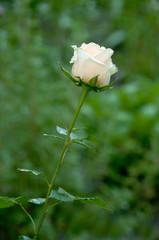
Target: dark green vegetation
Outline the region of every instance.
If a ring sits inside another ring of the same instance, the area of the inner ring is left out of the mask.
[[[38,197],[43,198],[46,194],[46,184],[39,178],[17,171],[17,168],[27,168],[45,172],[50,178],[55,168],[62,146],[62,140],[42,136],[44,133],[55,134],[56,125],[63,127],[68,127],[79,99],[81,90],[65,77],[61,71],[58,62],[67,69],[72,69],[69,64],[73,51],[70,46],[74,44],[81,45],[81,43],[93,41],[116,50],[113,59],[119,69],[119,82],[115,88],[102,93],[91,93],[88,97],[76,124],[77,127],[86,127],[89,134],[96,144],[96,154],[79,145],[72,145],[66,157],[56,183],[56,190],[59,186],[76,196],[102,197],[113,211],[109,212],[94,205],[85,205],[79,202],[63,204],[55,207],[48,215],[41,230],[41,239],[54,240],[159,240],[159,115],[159,43],[159,4],[157,0],[91,0],[61,0],[57,1],[23,0],[2,0],[0,4],[5,9],[0,18],[0,195],[6,197],[26,196],[32,198]],[[29,220],[18,206],[0,210],[0,240],[16,240],[18,235],[32,235],[32,229]],[[29,203],[24,205],[37,222],[42,207]]]

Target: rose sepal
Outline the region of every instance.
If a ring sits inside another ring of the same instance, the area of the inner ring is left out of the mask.
[[[88,83],[86,83],[83,81],[82,80],[79,76],[77,76],[75,77],[79,79],[80,80],[75,80],[69,72],[61,66],[60,67],[63,72],[76,86],[81,87],[83,85],[87,86],[87,87],[96,92],[101,92],[109,89],[112,88],[113,84],[114,85],[118,78],[116,78],[113,82],[108,85],[101,87],[99,87],[97,86],[98,80],[99,75],[96,76],[90,79]]]
[[[113,86],[116,82],[118,79],[118,77],[116,77],[116,79],[108,85],[98,88],[97,89],[97,90],[95,91],[100,92],[113,88]]]
[[[78,77],[80,85],[79,86],[85,85],[86,86],[92,90],[96,92],[100,92],[113,88],[113,86],[116,82],[118,79],[118,77],[116,77],[116,79],[108,85],[101,87],[99,87],[97,86],[98,78],[99,75],[96,76],[91,79],[90,78],[89,84],[88,84],[84,82],[83,82],[81,78],[76,76],[77,79]]]
[[[61,69],[64,74],[77,86],[80,86],[78,87],[82,86],[80,81],[75,80],[69,72],[61,66],[60,67]]]
[[[98,83],[98,76],[100,75],[98,75],[96,76],[91,79],[90,80],[88,84],[82,81],[82,79],[78,78],[80,79],[80,83],[88,87],[92,90],[96,92],[101,92],[112,88],[113,84],[114,85],[118,78],[116,78],[113,82],[108,85],[101,87],[96,86],[96,80]]]

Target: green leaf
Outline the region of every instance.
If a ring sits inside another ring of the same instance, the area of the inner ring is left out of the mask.
[[[71,132],[70,136],[70,140],[82,140],[87,138],[88,136],[84,131],[83,132],[78,134],[78,135],[72,132]],[[69,132],[65,129],[58,126],[56,126],[56,130],[59,134],[63,135],[67,135],[68,133]],[[59,137],[57,136],[53,135],[56,137]]]
[[[87,141],[82,141],[88,138],[88,134],[84,131],[79,133],[78,134],[78,135],[72,132],[71,132],[70,136],[70,140],[72,143],[76,143],[81,145],[92,151],[96,151],[92,148],[94,147],[89,146],[86,142]]]
[[[0,208],[7,208],[13,206],[14,206],[15,203],[12,198],[4,197],[0,197]]]
[[[36,198],[32,199],[29,199],[29,202],[35,204],[40,205],[46,202],[44,201],[47,199],[43,198]]]
[[[36,176],[40,176],[44,174],[43,173],[35,170],[25,169],[18,168],[17,170],[23,172],[31,173],[32,174]]]
[[[12,198],[6,197],[0,197],[0,208],[6,208],[14,206],[16,203],[17,202],[21,203],[25,203],[29,200],[27,198],[23,197]]]
[[[52,190],[51,194],[50,194],[49,198],[53,198],[59,201],[64,202],[72,202],[76,200],[81,201],[84,203],[90,204],[94,204],[98,206],[107,210],[109,210],[109,209],[106,204],[102,199],[98,197],[86,198],[75,196],[74,196],[71,194],[65,191],[64,189],[60,188],[56,191],[57,190]]]
[[[70,140],[83,140],[88,138],[88,134],[87,133],[83,131],[84,132],[80,132],[80,134],[78,131],[78,135],[72,132],[71,132],[70,136]]]
[[[74,200],[79,200],[83,202],[83,203],[90,204],[94,204],[98,206],[107,210],[111,210],[110,209],[102,199],[98,197],[90,198],[84,198],[78,197]]]
[[[60,139],[65,139],[63,137],[55,135],[49,134],[43,134],[44,136],[48,136]]]
[[[74,79],[70,73],[65,69],[61,66],[60,67],[62,71],[74,84],[78,86],[81,86],[80,82]]]
[[[27,202],[28,202],[28,198],[26,197],[18,197],[16,198],[12,198],[12,200],[19,203],[24,204]]]
[[[91,146],[90,146],[86,143],[83,141],[72,141],[72,143],[75,143],[81,145],[89,150],[93,151],[94,153],[95,151],[95,149]]]
[[[56,126],[56,130],[59,134],[63,135],[67,135],[67,130],[58,126]]]
[[[79,128],[76,127],[71,130],[76,131],[81,131],[81,130],[85,132],[86,127],[77,127]]]
[[[99,75],[96,76],[91,79],[90,78],[89,85],[93,87],[97,87],[98,79]]]
[[[53,198],[59,201],[64,202],[70,202],[74,201],[75,197],[67,192],[63,189],[61,188],[60,188],[56,191],[57,190],[52,190],[50,195],[49,198]]]
[[[19,235],[18,240],[32,240],[32,239],[26,236],[20,236]]]

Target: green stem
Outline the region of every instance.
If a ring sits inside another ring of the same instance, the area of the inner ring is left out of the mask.
[[[81,97],[75,113],[72,121],[69,128],[65,142],[59,159],[55,172],[53,176],[50,184],[49,185],[47,194],[46,199],[42,213],[40,220],[37,227],[36,234],[34,236],[34,240],[36,240],[38,236],[38,234],[40,230],[46,214],[47,212],[47,208],[49,197],[55,181],[65,155],[69,147],[69,141],[70,135],[81,108],[87,95],[90,90],[89,88],[83,85],[83,89]]]

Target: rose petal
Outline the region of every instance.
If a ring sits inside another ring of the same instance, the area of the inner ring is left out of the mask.
[[[74,48],[74,55],[72,58],[70,62],[73,63],[72,72],[73,77],[79,80],[77,77],[80,77],[85,83],[89,83],[90,79],[98,75],[98,87],[100,87],[108,85],[110,81],[111,75],[118,71],[116,67],[112,62],[111,56],[112,56],[114,52],[111,48],[106,49],[105,47],[100,47],[98,44],[92,43],[87,44],[83,43],[79,49],[76,45],[71,46]]]
[[[106,66],[106,71],[105,72],[100,78],[98,82],[98,86],[99,84],[100,86],[101,82],[105,81],[105,78],[107,78],[106,74],[113,66],[113,64],[111,58],[106,62],[108,63],[104,66]],[[103,80],[104,81],[102,81],[102,80]],[[107,79],[107,81],[108,81],[108,80]]]
[[[109,48],[107,49],[106,49],[103,51],[95,55],[94,58],[106,64],[113,54],[115,52],[111,49]]]
[[[104,76],[103,75],[100,81],[99,79],[98,86],[98,87],[102,87],[108,85],[110,82],[111,76],[118,71],[118,70],[115,64],[111,63],[113,62],[111,60],[110,63],[109,63],[111,67],[109,67],[109,68],[106,72]]]
[[[72,68],[72,75],[75,76],[73,77],[78,76],[82,78],[81,76],[83,76],[82,73],[82,66],[83,62],[85,62],[89,57],[84,51],[83,49],[79,48],[78,48],[74,51],[76,51],[77,59],[77,60],[74,64]]]
[[[74,54],[70,61],[70,63],[74,63],[77,59],[77,46],[75,45],[70,46],[74,49]]]
[[[85,47],[84,48],[85,53],[86,52],[91,56],[93,56],[105,50],[101,49],[99,45],[92,42],[88,44],[87,43]]]
[[[110,83],[111,73],[111,69],[109,69],[101,79],[100,81],[99,79],[98,86],[98,87],[102,87],[108,85]]]
[[[104,76],[107,70],[106,69],[106,65],[93,58],[86,53],[83,49],[79,48],[77,51],[77,60],[74,64],[72,70],[72,74],[74,77],[79,76],[84,82],[88,83],[90,79],[98,75],[100,75],[99,78],[100,80],[100,76]]]
[[[114,63],[111,69],[111,75],[116,74],[114,73],[118,72],[118,69]]]
[[[82,48],[86,47],[87,44],[83,43],[80,48]]]

